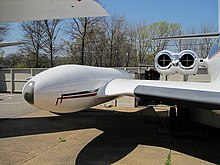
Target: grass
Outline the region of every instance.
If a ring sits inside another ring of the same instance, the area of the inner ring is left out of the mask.
[[[66,142],[66,139],[59,137],[59,142]]]
[[[171,165],[171,151],[170,149],[168,156],[167,157],[167,161],[166,159],[165,165]]]

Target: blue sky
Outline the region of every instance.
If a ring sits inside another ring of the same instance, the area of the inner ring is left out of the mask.
[[[144,21],[150,24],[151,23],[161,21],[166,21],[170,23],[181,23],[184,29],[189,28],[193,26],[200,26],[206,23],[213,23],[217,28],[218,19],[217,15],[218,9],[218,0],[103,0],[101,1],[104,5],[106,10],[111,14],[116,13],[124,16],[128,19],[130,23],[138,23]]]
[[[112,15],[113,14],[122,15],[126,17],[130,24],[137,24],[141,22],[145,22],[149,24],[154,23],[152,22],[166,21],[170,23],[180,23],[184,30],[190,29],[192,27],[199,27],[204,24],[211,23],[217,28],[218,20],[218,0],[100,0],[106,10]],[[21,39],[21,33],[19,30],[18,25],[14,24],[11,28],[10,34],[8,37],[7,41],[15,41]],[[3,49],[6,52],[12,52],[17,48],[13,47]]]

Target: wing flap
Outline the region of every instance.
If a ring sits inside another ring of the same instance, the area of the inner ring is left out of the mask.
[[[195,107],[199,107],[209,109],[216,109],[220,108],[220,103],[219,99],[220,97],[220,93],[218,92],[209,91],[193,90],[188,89],[170,88],[162,87],[142,86],[141,85],[136,88],[134,92],[137,97],[144,98],[148,100],[160,101],[160,102],[168,104],[181,105],[183,104]]]

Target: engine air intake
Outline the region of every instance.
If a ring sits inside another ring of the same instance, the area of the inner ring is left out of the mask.
[[[158,65],[161,67],[165,67],[169,66],[169,65],[171,62],[171,58],[166,54],[162,54],[158,57],[157,62],[158,60]]]
[[[194,67],[197,60],[198,60],[198,55],[194,52],[189,50],[185,50],[181,52],[180,51],[179,64],[180,62],[180,67],[184,69],[190,69]]]
[[[167,50],[164,50],[160,52],[155,56],[155,65],[158,69],[159,68],[163,70],[167,70],[166,69],[170,68],[172,61],[172,52]]]
[[[195,59],[194,58],[191,54],[185,54],[180,58],[179,62],[185,67],[191,67],[194,63]]]

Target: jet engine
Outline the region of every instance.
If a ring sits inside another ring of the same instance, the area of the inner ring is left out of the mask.
[[[160,52],[155,56],[155,66],[157,70],[160,74],[168,75],[177,73],[183,75],[189,75],[196,74],[198,70],[200,63],[198,56],[196,53],[190,50],[186,50],[182,51],[179,53],[174,53],[170,51],[166,50],[164,50]]]
[[[173,55],[174,53],[170,51],[166,50],[164,50],[160,52],[155,56],[155,66],[157,70],[160,74],[168,75],[170,74],[174,74],[176,73],[176,69],[174,68],[172,63],[173,61]]]
[[[183,75],[192,75],[197,73],[199,66],[199,59],[198,55],[194,52],[190,50],[185,50],[179,53],[179,73]]]

